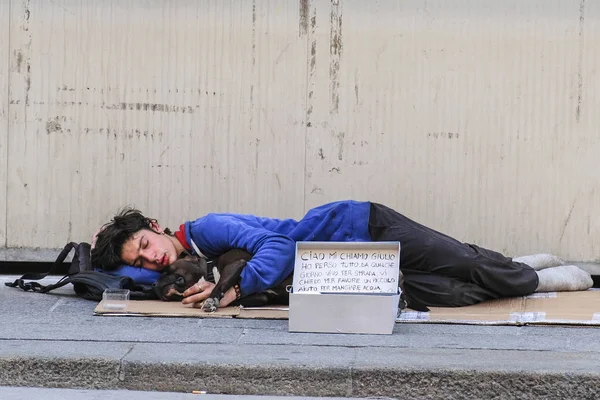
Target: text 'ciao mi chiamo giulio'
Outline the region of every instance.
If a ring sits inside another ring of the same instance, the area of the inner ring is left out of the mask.
[[[296,255],[296,261],[294,275],[294,293],[300,293],[305,292],[322,293],[338,292],[345,293],[396,293],[398,289],[398,250],[381,249],[360,251],[342,251],[333,249],[331,250],[299,250]]]

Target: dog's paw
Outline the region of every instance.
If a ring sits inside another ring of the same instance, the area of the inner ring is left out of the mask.
[[[206,312],[215,312],[217,309],[219,305],[219,299],[217,298],[210,298],[206,299],[203,305],[203,310]]]

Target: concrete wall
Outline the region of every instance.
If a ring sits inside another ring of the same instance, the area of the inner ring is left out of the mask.
[[[308,208],[332,200],[347,198],[370,199],[388,204],[411,217],[458,238],[511,254],[548,251],[573,260],[592,261],[600,254],[599,186],[600,110],[600,2],[580,0],[381,0],[225,1],[171,0],[0,0],[0,24],[0,258],[36,258],[44,249],[60,247],[68,240],[85,240],[123,205],[134,205],[170,227],[210,211],[248,212],[279,217],[301,217]]]

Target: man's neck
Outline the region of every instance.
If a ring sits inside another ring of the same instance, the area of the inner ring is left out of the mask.
[[[167,237],[172,241],[178,254],[180,254],[186,251],[186,250],[183,245],[177,238],[175,235],[168,235]]]

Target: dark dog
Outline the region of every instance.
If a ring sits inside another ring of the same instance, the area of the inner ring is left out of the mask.
[[[167,301],[173,300],[182,301],[184,291],[198,282],[203,280],[217,283],[210,295],[205,301],[202,307],[204,311],[212,312],[216,310],[225,292],[237,284],[241,273],[246,263],[252,256],[248,253],[239,249],[233,249],[223,254],[215,261],[208,262],[202,258],[194,256],[186,256],[178,260],[165,269],[162,275],[154,285],[154,289],[160,299]],[[292,284],[293,274],[285,279],[280,285],[267,291],[246,296],[232,303],[231,305],[241,305],[247,307],[263,306],[269,304],[289,304],[289,294],[286,289],[288,285]]]

